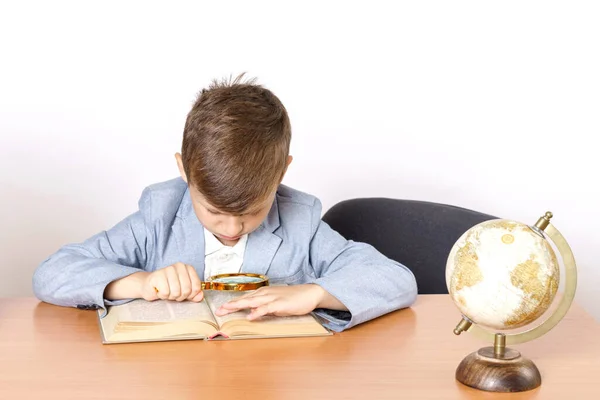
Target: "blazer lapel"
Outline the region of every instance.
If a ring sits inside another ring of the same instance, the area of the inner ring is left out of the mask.
[[[262,274],[266,274],[277,251],[281,243],[282,239],[273,233],[280,225],[277,201],[276,198],[267,217],[260,227],[249,235],[244,257],[244,261],[241,270],[243,272]]]
[[[204,277],[205,259],[204,248],[205,250],[204,228],[196,216],[192,204],[189,189],[187,189],[179,209],[177,213],[177,217],[172,227],[179,251],[180,261],[193,266],[196,270],[200,277]]]

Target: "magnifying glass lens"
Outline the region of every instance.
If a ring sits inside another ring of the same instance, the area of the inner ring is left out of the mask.
[[[269,280],[267,276],[253,273],[233,273],[229,274],[221,274],[210,277],[208,281],[203,283],[202,290],[231,290],[238,291],[255,290],[263,286],[269,286]]]
[[[230,284],[255,283],[258,283],[264,281],[264,278],[259,277],[239,275],[239,276],[220,277],[218,276],[210,281],[214,282]]]

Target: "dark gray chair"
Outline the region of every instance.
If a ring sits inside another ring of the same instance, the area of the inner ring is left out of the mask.
[[[467,209],[448,205],[421,201],[380,198],[357,198],[343,201],[335,205],[324,214],[323,220],[347,239],[369,243],[386,256],[401,263],[410,269],[416,278],[420,294],[448,294],[445,279],[445,269],[448,255],[456,240],[469,228],[479,223],[496,217]]]

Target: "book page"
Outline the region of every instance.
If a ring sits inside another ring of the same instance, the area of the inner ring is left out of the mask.
[[[142,299],[138,299],[117,307],[113,307],[113,309],[118,309],[120,322],[166,322],[188,320],[199,320],[216,325],[213,316],[205,301],[197,303],[188,301],[180,302],[164,300],[158,300],[149,302]]]
[[[180,302],[165,300],[158,300],[150,302],[140,299],[130,302],[128,307],[121,313],[121,321],[136,322],[165,322],[179,320],[200,320],[214,323],[213,316],[205,301],[196,303],[188,301]]]
[[[249,310],[243,310],[223,316],[218,316],[214,313],[222,305],[241,296],[248,292],[234,291],[228,291],[210,290],[204,292],[206,301],[213,316],[219,327],[220,326],[229,321],[238,319],[246,319],[246,317],[249,313]]]
[[[258,320],[252,321],[246,320],[251,310],[243,310],[223,316],[214,315],[215,319],[221,328],[222,332],[231,336],[294,336],[317,335],[327,335],[331,333],[325,328],[310,314],[299,316],[288,316],[284,317],[272,316],[264,316]],[[222,291],[206,291],[205,294],[209,307],[213,313],[223,304],[227,302],[243,295],[248,292]]]
[[[110,307],[107,316],[100,320],[102,329],[107,342],[157,340],[179,337],[199,336],[209,336],[215,333],[218,327],[208,306],[205,301],[197,303],[187,301],[183,302],[160,300],[149,302],[142,299],[137,299],[128,303]]]

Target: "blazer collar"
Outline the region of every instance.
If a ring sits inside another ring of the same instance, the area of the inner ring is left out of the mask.
[[[192,205],[189,187],[184,193],[180,206],[177,212],[175,221],[172,228],[174,234],[178,245],[180,261],[193,266],[196,270],[200,277],[204,277],[205,259],[204,253],[205,248],[204,228],[196,216]]]
[[[246,272],[262,274],[266,274],[277,251],[281,243],[282,239],[273,232],[280,227],[280,220],[278,206],[277,195],[269,213],[261,225],[249,235],[243,263],[241,271]]]

